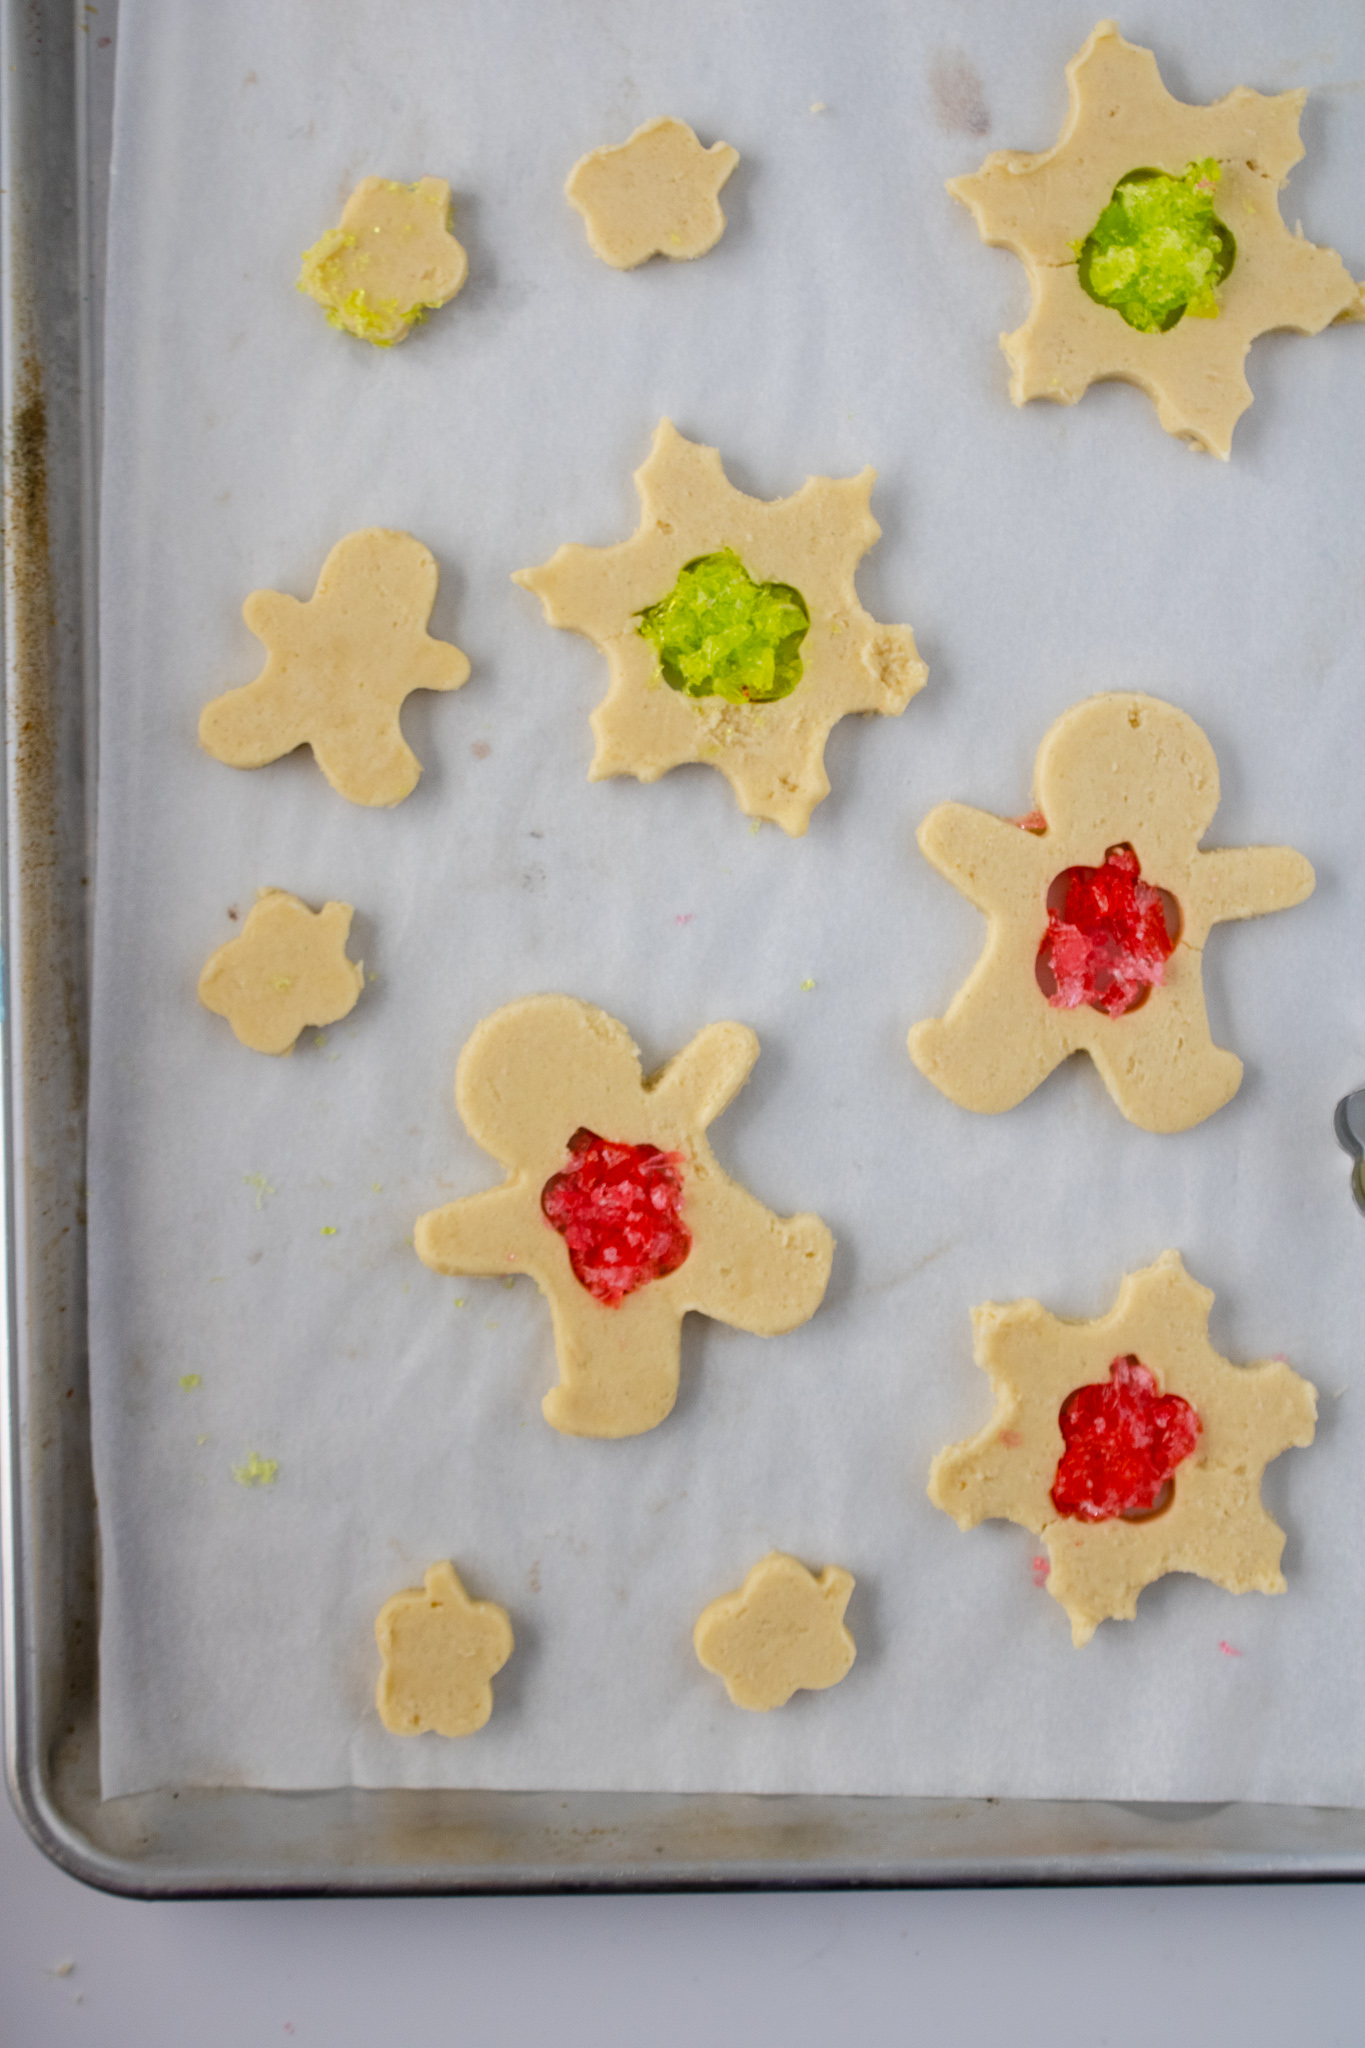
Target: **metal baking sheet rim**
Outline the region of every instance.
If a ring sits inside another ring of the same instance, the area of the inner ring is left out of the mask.
[[[93,1885],[128,1896],[1122,1884],[1345,1879],[1365,1876],[1365,1811],[1241,1804],[1166,1806],[1024,1800],[377,1791],[348,1788],[310,1794],[190,1787],[101,1802],[97,1762],[98,1544],[89,1439],[83,1190],[95,677],[94,480],[98,386],[98,262],[108,167],[102,155],[112,63],[92,64],[90,14],[69,0],[0,0],[4,105],[0,241],[5,473],[5,692],[3,1043],[6,1369],[1,1383],[0,1542],[7,1784],[31,1838],[60,1868]],[[116,9],[105,0],[97,25],[113,38]]]

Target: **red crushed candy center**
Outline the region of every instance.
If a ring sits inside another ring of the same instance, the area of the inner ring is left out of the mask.
[[[1056,984],[1047,997],[1052,1008],[1074,1009],[1084,1003],[1115,1018],[1137,1005],[1150,986],[1164,983],[1164,968],[1173,946],[1160,891],[1140,879],[1139,861],[1129,846],[1110,847],[1100,868],[1078,866],[1065,870],[1054,883],[1050,896],[1064,883],[1062,907],[1049,909],[1047,931],[1038,955],[1040,969],[1046,969]]]
[[[1050,1497],[1061,1515],[1092,1523],[1150,1511],[1179,1464],[1194,1451],[1202,1431],[1194,1406],[1177,1395],[1157,1396],[1154,1376],[1132,1355],[1113,1360],[1108,1383],[1086,1385],[1074,1391],[1063,1404],[1059,1420],[1066,1448],[1057,1468]]]
[[[683,1189],[680,1154],[665,1154],[656,1146],[612,1142],[581,1126],[568,1141],[572,1164],[546,1181],[540,1201],[546,1220],[564,1237],[575,1276],[599,1303],[613,1308],[638,1288],[679,1268],[689,1255],[692,1239],[680,1217]]]

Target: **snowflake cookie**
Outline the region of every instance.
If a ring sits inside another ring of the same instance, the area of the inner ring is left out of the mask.
[[[1275,328],[1314,334],[1336,319],[1365,319],[1365,295],[1335,253],[1289,232],[1280,215],[1278,192],[1303,152],[1298,130],[1305,90],[1265,96],[1241,86],[1211,107],[1188,107],[1166,92],[1151,51],[1131,45],[1105,20],[1068,67],[1070,117],[1055,148],[1041,153],[993,152],[978,173],[951,180],[947,189],[971,209],[984,241],[1018,254],[1028,272],[1033,304],[1024,326],[1000,340],[1012,370],[1011,396],[1016,406],[1036,397],[1074,404],[1094,381],[1133,382],[1154,401],[1163,428],[1226,460],[1235,423],[1253,399],[1242,368],[1253,339]]]
[[[548,1423],[566,1434],[616,1439],[651,1429],[670,1413],[678,1391],[681,1318],[691,1309],[756,1335],[784,1334],[811,1318],[823,1297],[832,1259],[833,1237],[813,1214],[781,1219],[721,1172],[703,1133],[744,1084],[760,1050],[754,1032],[734,1023],[714,1023],[648,1080],[625,1027],[598,1009],[566,995],[517,1000],[483,1020],[462,1052],[457,1070],[456,1105],[473,1138],[510,1171],[505,1185],[449,1204],[418,1219],[414,1245],[423,1262],[441,1274],[530,1274],[550,1301],[560,1379],[541,1404]]]
[[[405,1589],[384,1602],[374,1626],[383,1666],[376,1693],[376,1706],[385,1727],[392,1733],[409,1736],[429,1730],[451,1738],[474,1733],[488,1722],[493,1706],[491,1679],[507,1662],[515,1645],[507,1610],[491,1601],[471,1601],[450,1561],[441,1561],[426,1570],[424,1588]]]
[[[623,145],[595,149],[576,162],[565,185],[566,196],[583,217],[591,249],[612,267],[628,271],[656,254],[675,259],[692,259],[705,254],[718,242],[727,224],[717,195],[740,159],[738,151],[721,141],[704,150],[691,126],[672,118],[658,118],[639,127]]]
[[[437,590],[438,570],[430,551],[407,533],[365,528],[335,544],[322,567],[313,597],[305,602],[272,590],[255,591],[243,604],[243,619],[267,650],[267,663],[255,681],[208,703],[199,721],[199,741],[214,758],[234,767],[256,769],[307,743],[334,790],[356,804],[389,807],[411,794],[422,767],[402,738],[398,716],[405,697],[415,689],[454,690],[469,676],[469,661],[459,649],[426,633]]]
[[[722,1678],[732,1703],[758,1712],[783,1706],[798,1689],[827,1689],[843,1680],[855,1660],[855,1643],[842,1621],[855,1581],[843,1568],[827,1565],[818,1578],[794,1557],[773,1551],[751,1568],[739,1590],[710,1602],[697,1621],[692,1641],[702,1667]]]
[[[1064,713],[1044,738],[1035,766],[1035,812],[1013,822],[953,802],[938,806],[919,828],[919,845],[930,862],[991,920],[985,951],[943,1018],[915,1025],[908,1038],[911,1057],[929,1080],[963,1108],[994,1114],[1015,1107],[1072,1052],[1087,1051],[1127,1120],[1152,1132],[1176,1132],[1196,1125],[1228,1101],[1239,1087],[1243,1064],[1212,1041],[1203,998],[1202,953],[1212,925],[1293,906],[1314,889],[1313,867],[1290,847],[1199,850],[1219,802],[1218,767],[1208,739],[1187,714],[1147,696],[1115,694],[1094,697]]]
[[[212,1013],[226,1017],[241,1044],[259,1052],[278,1055],[291,1053],[299,1033],[307,1026],[325,1026],[341,1020],[350,1012],[363,989],[363,964],[349,960],[345,951],[353,915],[351,905],[331,901],[315,914],[299,899],[280,889],[261,889],[240,935],[215,950],[198,979],[198,1000]]]
[[[860,606],[853,583],[857,563],[881,533],[868,508],[875,471],[846,479],[810,478],[796,495],[770,503],[746,496],[728,483],[717,450],[688,441],[665,418],[635,479],[641,499],[641,526],[630,540],[605,549],[565,543],[546,565],[513,577],[540,597],[548,622],[584,634],[607,656],[612,687],[591,718],[597,744],[590,780],[628,774],[650,783],[681,762],[705,761],[726,775],[745,814],[779,823],[792,837],[805,833],[814,806],[829,792],[822,755],[831,727],[852,712],[899,715],[927,678],[909,626],[881,626]]]
[[[1285,1536],[1260,1503],[1261,1473],[1284,1450],[1313,1442],[1316,1390],[1281,1360],[1234,1366],[1211,1349],[1206,1328],[1214,1293],[1191,1279],[1177,1252],[1167,1251],[1150,1267],[1124,1277],[1114,1309],[1090,1323],[1056,1318],[1033,1299],[973,1309],[976,1361],[989,1374],[997,1402],[993,1419],[975,1438],[938,1453],[931,1470],[928,1496],[966,1531],[987,1518],[1013,1520],[1044,1541],[1050,1560],[1047,1588],[1068,1612],[1074,1644],[1084,1645],[1104,1618],[1133,1619],[1140,1590],[1168,1572],[1192,1572],[1233,1592],[1286,1590],[1279,1567]]]
[[[372,176],[362,180],[348,199],[338,227],[329,230],[304,254],[297,288],[321,304],[331,325],[384,348],[400,341],[433,310],[449,302],[465,284],[468,268],[466,252],[450,231],[451,197],[448,181],[428,176],[409,186]]]

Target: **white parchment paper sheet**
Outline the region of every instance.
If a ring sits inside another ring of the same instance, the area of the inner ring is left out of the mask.
[[[1330,1129],[1336,1097],[1365,1080],[1364,333],[1263,340],[1250,359],[1256,398],[1226,467],[1164,436],[1140,393],[1108,385],[1073,410],[1010,408],[996,336],[1025,312],[1024,274],[941,189],[992,146],[1047,147],[1065,116],[1064,66],[1093,24],[1090,6],[503,0],[495,7],[367,0],[123,0],[109,281],[97,970],[90,1184],[96,1453],[103,1547],[102,1762],[107,1794],[176,1783],[686,1788],[1351,1802],[1365,1800],[1364,1225]],[[764,1045],[754,1080],[712,1133],[723,1164],[778,1210],[818,1209],[840,1240],[827,1303],[807,1328],[769,1343],[691,1319],[678,1410],[653,1434],[617,1445],[561,1439],[538,1414],[553,1368],[548,1312],[530,1284],[437,1279],[409,1248],[418,1213],[499,1178],[453,1111],[454,1061],[480,1017],[536,990],[568,990],[624,1019],[655,1066],[714,1018],[748,1021]],[[943,1009],[981,947],[983,921],[917,854],[914,828],[941,798],[1024,812],[1036,746],[1057,714],[1094,690],[1147,689],[1193,713],[1217,747],[1224,797],[1209,843],[1291,842],[1318,866],[1306,908],[1214,933],[1204,970],[1215,1035],[1247,1062],[1241,1094],[1204,1127],[1164,1139],[1128,1127],[1082,1060],[1001,1119],[955,1110],[910,1065],[907,1026]],[[589,786],[589,716],[606,667],[507,579],[569,539],[606,545],[635,529],[632,474],[665,412],[763,497],[875,463],[882,540],[859,574],[869,610],[917,629],[931,683],[900,721],[846,721],[828,747],[833,790],[800,843],[748,824],[713,771]],[[1271,1467],[1264,1494],[1288,1532],[1289,1597],[1235,1599],[1192,1577],[1167,1579],[1077,1653],[1058,1605],[1031,1584],[1032,1539],[1004,1524],[965,1536],[924,1497],[931,1454],[987,1418],[988,1384],[971,1362],[969,1305],[1030,1294],[1075,1317],[1107,1310],[1123,1275],[1171,1245],[1218,1295],[1212,1337],[1233,1360],[1283,1352],[1323,1390],[1318,1444]],[[261,585],[306,596],[332,543],[369,523],[410,529],[442,567],[435,623],[474,663],[461,693],[410,699],[404,723],[426,772],[395,812],[348,807],[303,753],[257,774],[228,771],[195,747],[199,707],[261,664],[238,608]],[[1122,22],[1184,98],[1312,86],[1286,213],[1365,273],[1365,21],[1353,0],[1146,2]],[[368,173],[450,178],[472,270],[462,297],[392,353],[337,335],[292,287],[299,256]],[[266,883],[357,905],[354,948],[378,976],[347,1023],[280,1062],[248,1054],[194,999],[197,971]],[[690,1650],[695,1614],[774,1545],[852,1569],[858,1662],[845,1684],[766,1718],[735,1711]],[[723,242],[705,260],[617,275],[593,258],[560,186],[576,156],[667,110],[739,148]],[[374,1714],[376,1609],[442,1556],[512,1613],[517,1643],[487,1729],[467,1742],[389,1737]],[[250,1451],[279,1462],[273,1487],[233,1481]]]

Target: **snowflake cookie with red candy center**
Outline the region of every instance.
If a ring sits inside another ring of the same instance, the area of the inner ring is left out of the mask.
[[[911,1058],[930,1081],[959,1106],[989,1114],[1014,1108],[1074,1051],[1089,1053],[1122,1115],[1147,1131],[1176,1132],[1197,1124],[1228,1101],[1241,1083],[1242,1062],[1212,1042],[1203,995],[1202,953],[1213,924],[1293,906],[1311,894],[1315,874],[1306,858],[1286,846],[1200,850],[1220,798],[1217,762],[1207,737],[1187,714],[1147,696],[1112,694],[1092,698],[1066,712],[1047,733],[1036,760],[1034,813],[1014,822],[955,803],[939,805],[917,834],[923,854],[991,921],[985,951],[943,1018],[917,1024],[908,1035]]]
[[[1013,403],[1041,397],[1072,405],[1098,380],[1133,382],[1153,400],[1164,429],[1226,460],[1235,422],[1253,399],[1242,368],[1254,338],[1277,328],[1315,335],[1333,321],[1365,319],[1365,295],[1336,254],[1289,232],[1279,212],[1279,189],[1304,152],[1298,131],[1305,90],[1266,96],[1241,86],[1211,107],[1186,106],[1167,93],[1152,52],[1125,42],[1112,21],[1103,21],[1067,68],[1071,112],[1057,145],[1041,153],[994,151],[976,174],[950,180],[948,190],[971,209],[984,242],[1008,248],[1024,262],[1033,296],[1028,320],[1000,342],[1010,364]]]
[[[735,1023],[714,1023],[649,1079],[625,1028],[600,1010],[568,996],[539,996],[508,1004],[481,1023],[460,1055],[456,1104],[471,1134],[510,1174],[502,1187],[458,1200],[417,1220],[414,1247],[429,1268],[450,1275],[530,1275],[550,1301],[560,1379],[541,1404],[548,1423],[566,1434],[616,1439],[650,1430],[669,1414],[678,1394],[681,1318],[692,1310],[757,1335],[785,1334],[813,1316],[828,1282],[834,1239],[814,1214],[780,1218],[722,1172],[703,1134],[746,1081],[760,1048],[753,1032]]]
[[[637,478],[642,522],[633,538],[606,549],[565,543],[543,567],[518,572],[513,579],[539,596],[548,622],[589,637],[608,659],[612,686],[591,718],[597,744],[590,780],[628,774],[650,783],[683,762],[704,761],[726,775],[745,814],[779,823],[792,837],[804,834],[814,807],[829,791],[823,752],[832,726],[853,712],[900,715],[928,676],[909,627],[880,625],[860,606],[853,583],[857,564],[881,533],[868,508],[875,471],[840,480],[811,477],[793,497],[767,503],[744,495],[726,479],[718,450],[687,441],[665,418]]]
[[[973,1309],[975,1361],[991,1376],[996,1413],[977,1437],[939,1452],[930,1471],[929,1497],[965,1530],[994,1517],[1018,1523],[1042,1539],[1050,1560],[1046,1587],[1068,1613],[1075,1645],[1086,1644],[1102,1619],[1133,1619],[1140,1590],[1168,1572],[1192,1572],[1232,1592],[1286,1590],[1279,1563],[1286,1536],[1260,1503],[1263,1468],[1286,1449],[1313,1442],[1316,1390],[1281,1360],[1235,1366],[1211,1349],[1207,1328],[1213,1293],[1190,1278],[1177,1252],[1167,1251],[1152,1266],[1124,1277],[1114,1309],[1090,1323],[1057,1318],[1032,1299]]]
[[[403,1590],[384,1603],[374,1625],[383,1665],[376,1693],[377,1710],[387,1730],[409,1736],[430,1730],[452,1739],[475,1732],[487,1723],[493,1708],[492,1679],[513,1654],[513,1635],[506,1609],[491,1601],[470,1599],[450,1561],[434,1563],[426,1572],[424,1587]]]

